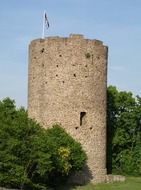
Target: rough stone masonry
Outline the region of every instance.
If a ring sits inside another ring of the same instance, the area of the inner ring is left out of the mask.
[[[106,100],[107,78],[107,62],[108,48],[101,41],[86,39],[82,35],[72,34],[68,38],[58,37],[49,37],[42,39],[33,40],[29,47],[29,61],[28,106],[29,117],[34,118],[46,128],[55,123],[61,123],[62,127],[77,140],[81,143],[88,156],[87,167],[86,165],[82,171],[75,175],[75,180],[81,183],[89,181],[96,182],[104,182],[106,178]]]

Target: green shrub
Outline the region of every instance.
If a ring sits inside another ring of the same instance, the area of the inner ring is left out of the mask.
[[[71,173],[71,172],[79,170],[83,167],[86,159],[86,155],[82,149],[81,145],[77,142],[69,135],[59,125],[55,125],[51,128],[46,130],[34,121],[28,118],[27,112],[22,108],[17,110],[14,102],[8,98],[0,102],[0,167],[0,185],[2,186],[25,189],[45,189],[49,185],[55,185],[62,180],[66,179]]]

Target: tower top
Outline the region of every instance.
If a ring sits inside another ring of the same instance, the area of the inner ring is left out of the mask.
[[[31,42],[32,43],[30,44],[35,43],[37,42],[42,43],[46,41],[72,41],[76,40],[77,42],[77,40],[82,41],[80,40],[90,41],[96,45],[103,45],[103,42],[99,40],[95,39],[88,39],[83,36],[85,35],[79,34],[70,34],[69,37],[52,36],[46,37],[44,39],[40,38],[32,40]]]

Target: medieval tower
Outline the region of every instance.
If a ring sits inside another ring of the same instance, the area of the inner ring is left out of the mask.
[[[86,180],[91,176],[91,181],[96,182],[101,182],[105,181],[106,173],[106,100],[107,78],[107,55],[108,53],[107,48],[101,41],[85,39],[82,35],[72,34],[68,38],[56,37],[50,37],[43,39],[32,40],[29,49],[29,73],[28,106],[28,112],[30,117],[35,119],[46,127],[48,127],[55,123],[61,123],[62,127],[77,140],[81,143],[88,156],[87,166],[88,171],[84,169],[81,180]]]

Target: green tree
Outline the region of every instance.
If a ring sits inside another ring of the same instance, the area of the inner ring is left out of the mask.
[[[119,91],[114,87],[109,85],[108,90],[108,100],[107,113],[108,119],[107,118],[108,127],[108,131],[107,129],[108,135],[107,134],[108,150],[108,160],[107,164],[110,171],[111,171],[110,165],[112,164],[112,167],[113,171],[120,173],[132,174],[136,174],[140,175],[140,163],[141,157],[137,156],[137,151],[140,156],[141,148],[140,147],[141,137],[141,98],[139,97],[134,97],[131,92]],[[112,156],[112,160],[110,159]]]
[[[59,126],[55,124],[51,129],[46,130],[34,121],[28,118],[27,112],[24,108],[16,109],[15,102],[8,98],[0,102],[0,166],[0,185],[3,186],[24,189],[45,189],[47,185],[52,185],[57,184],[57,182],[67,178],[73,171],[80,170],[83,166],[86,159],[86,155],[82,149],[81,145],[78,143]]]

